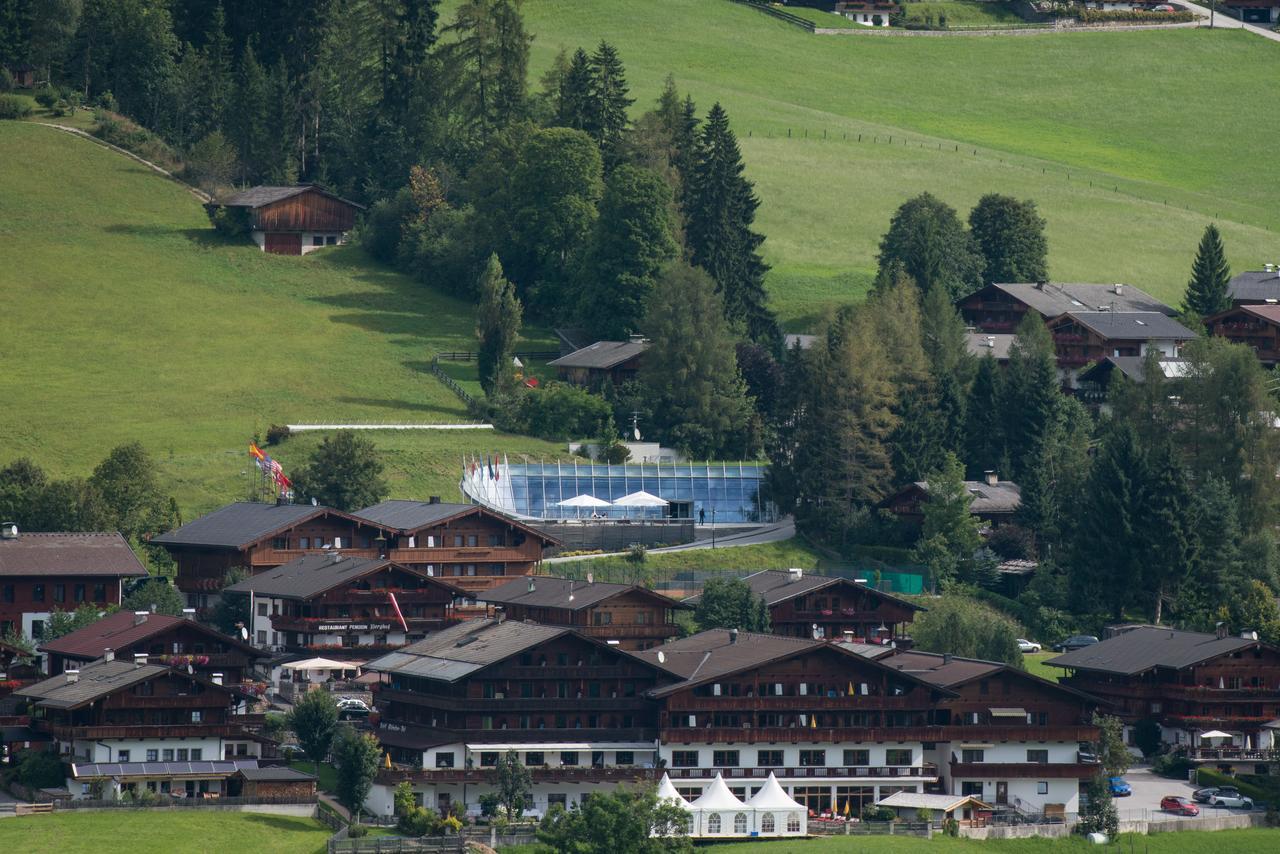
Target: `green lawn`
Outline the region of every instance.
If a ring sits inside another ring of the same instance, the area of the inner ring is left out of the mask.
[[[658,0],[621,6],[609,0],[529,0],[522,7],[534,40],[531,71],[536,80],[560,48],[592,47],[604,38],[619,48],[639,111],[651,105],[669,72],[705,111],[715,99],[724,102],[740,138],[746,165],[763,203],[758,214],[776,307],[792,329],[805,328],[828,305],[858,299],[869,284],[879,240],[894,209],[909,196],[928,189],[965,213],[983,193],[996,191],[1036,200],[1048,222],[1051,276],[1061,281],[1130,282],[1176,304],[1185,285],[1197,241],[1207,221],[1218,219],[1235,270],[1275,260],[1280,207],[1273,203],[1280,165],[1270,142],[1280,131],[1280,113],[1259,108],[1259,98],[1280,86],[1280,45],[1237,31],[1181,30],[968,38],[873,38],[818,36],[726,0]]]
[[[0,820],[0,850],[17,854],[28,852],[58,852],[62,854],[141,854],[145,852],[162,852],[168,854],[241,851],[257,854],[314,854],[325,851],[325,843],[332,832],[311,818],[216,811],[139,811],[123,810],[106,812],[61,813]]]
[[[826,10],[797,6],[783,6],[779,4],[774,4],[777,8],[788,13],[812,21],[818,28],[841,29],[851,29],[863,26],[844,17]]]
[[[374,264],[355,248],[341,248],[298,259],[266,255],[247,242],[224,242],[213,233],[198,202],[182,188],[99,146],[35,124],[0,123],[0,213],[0,365],[0,464],[28,454],[57,476],[86,475],[114,444],[139,438],[151,451],[187,519],[241,496],[248,490],[248,440],[274,423],[462,422],[468,420],[461,402],[426,370],[432,351],[474,349],[473,308]],[[383,432],[369,433],[385,455],[393,496],[455,499],[464,450],[555,456],[560,445],[488,432]],[[288,470],[299,466],[322,436],[304,433],[271,450]],[[533,329],[527,347],[551,347],[545,332]]]
[[[333,793],[337,791],[337,772],[335,767],[328,763],[320,763],[318,773],[315,764],[308,760],[301,760],[288,763],[290,767],[304,773],[315,775],[317,779],[317,787],[320,792]]]
[[[967,27],[1020,25],[1028,23],[1016,14],[1008,3],[983,0],[918,0],[902,4],[908,21],[922,21],[931,20],[935,26],[940,26],[944,17],[948,27],[963,26]]]
[[[823,557],[800,538],[758,545],[711,549],[703,549],[666,553],[651,553],[646,556],[645,569],[653,580],[661,582],[680,570],[751,570],[792,568],[817,569],[823,565]],[[584,577],[589,571],[597,581],[634,577],[634,569],[622,556],[573,559],[544,565],[548,574]]]
[[[1062,669],[1044,664],[1045,660],[1059,655],[1059,653],[1048,651],[1035,654],[1024,654],[1023,659],[1026,670],[1032,674],[1056,682],[1064,673]]]

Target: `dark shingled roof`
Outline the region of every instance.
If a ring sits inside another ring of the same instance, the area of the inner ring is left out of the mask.
[[[994,283],[993,287],[1005,292],[1047,318],[1052,318],[1071,311],[1097,311],[1103,309],[1119,312],[1156,312],[1171,316],[1176,313],[1174,309],[1141,290],[1130,285],[1122,285],[1120,294],[1115,293],[1116,286],[1108,284],[1048,283],[1041,287],[1034,283]]]
[[[946,658],[942,655],[915,651],[896,651],[894,655],[880,660],[889,667],[910,674],[933,684],[948,687],[966,682],[972,679],[993,674],[1004,668],[1004,664],[974,659],[955,657]]]
[[[284,766],[264,767],[255,766],[251,767],[242,767],[237,769],[237,773],[249,781],[262,782],[286,782],[315,781],[317,776]]]
[[[127,577],[146,576],[147,572],[120,533],[86,533],[64,532],[24,533],[13,539],[0,539],[0,576],[84,576]]]
[[[477,509],[477,505],[457,503],[435,503],[407,500],[388,500],[355,512],[354,515],[388,528],[411,532]]]
[[[142,618],[142,623],[135,623],[135,613],[128,611],[118,611],[80,629],[41,645],[39,651],[92,660],[101,657],[107,649],[118,651],[185,624],[189,629],[241,650],[252,658],[265,657],[266,653],[235,638],[227,636],[194,621],[168,615],[151,613]]]
[[[565,634],[570,630],[528,622],[509,620],[499,622],[491,617],[470,620],[435,633],[422,640],[380,657],[365,665],[365,670],[405,674],[452,682],[532,647]]]
[[[1189,340],[1196,338],[1196,334],[1172,318],[1157,312],[1072,311],[1064,314],[1086,328],[1109,340],[1135,340],[1166,339]]]
[[[1229,284],[1228,293],[1233,300],[1251,300],[1262,301],[1276,299],[1280,299],[1280,272],[1270,271],[1246,271],[1232,277]]]
[[[151,543],[163,545],[187,545],[243,549],[277,532],[288,529],[318,516],[328,514],[365,523],[373,527],[383,527],[371,522],[327,507],[304,504],[284,504],[248,502],[238,502],[223,507],[169,532],[152,538]]]
[[[965,481],[964,486],[972,497],[970,508],[971,514],[1012,513],[1020,506],[1020,487],[1015,482],[998,480],[995,485],[982,481]],[[920,481],[912,484],[927,494],[929,490],[928,481]]]
[[[258,596],[303,600],[312,598],[343,584],[348,583],[389,566],[395,566],[430,583],[439,585],[457,596],[467,595],[465,591],[440,579],[429,576],[424,572],[401,566],[386,558],[368,558],[344,556],[340,551],[327,554],[307,555],[285,564],[245,579],[224,589],[236,593],[253,593]]]
[[[852,585],[873,595],[917,611],[927,610],[912,602],[846,578],[820,575],[804,572],[796,580],[790,571],[776,570],[763,570],[743,578],[754,596],[763,597],[769,607],[789,600],[797,596],[833,586]],[[700,601],[701,593],[687,598],[683,601],[693,605]]]
[[[633,342],[599,341],[548,363],[548,366],[607,370],[623,363],[643,353],[649,346],[648,342]]]
[[[1156,668],[1183,669],[1227,654],[1259,646],[1259,641],[1230,636],[1219,639],[1215,634],[1183,631],[1153,626],[1144,626],[1128,630],[1098,643],[1048,659],[1045,663],[1059,667],[1127,675],[1138,674]]]
[[[1259,305],[1243,305],[1218,314],[1208,319],[1216,320],[1237,312],[1243,312],[1276,325],[1280,325],[1280,305],[1267,304]]]
[[[685,681],[655,689],[651,695],[658,697],[721,677],[799,655],[830,649],[880,670],[890,669],[874,659],[856,654],[837,643],[742,631],[738,631],[736,642],[730,629],[712,629],[656,647],[630,654],[682,677]],[[911,681],[924,682],[912,674],[905,674]]]
[[[279,186],[261,185],[246,189],[217,202],[219,206],[257,208],[272,204],[311,191],[317,192],[363,211],[364,206],[338,196],[316,185],[305,184],[292,186]]]
[[[504,605],[519,605],[530,607],[562,608],[575,611],[591,607],[619,595],[634,591],[642,595],[658,600],[668,608],[685,608],[690,607],[653,591],[636,585],[579,581],[551,576],[531,576],[517,578],[478,594],[477,598],[489,603]]]
[[[966,334],[966,345],[968,352],[977,357],[981,358],[989,354],[998,361],[1006,361],[1009,357],[1010,349],[1016,336],[1010,333],[995,333],[971,332]]]
[[[64,673],[15,691],[14,696],[25,697],[35,700],[37,705],[57,709],[72,709],[103,698],[115,692],[166,674],[169,667],[149,664],[139,666],[130,661],[115,660],[92,663],[81,667],[76,681],[70,683]]]
[[[1109,374],[1111,370],[1118,370],[1133,381],[1141,383],[1144,379],[1146,356],[1109,356],[1082,371],[1079,376],[1080,381],[1099,381],[1104,378],[1102,374]],[[1160,358],[1159,364],[1166,378],[1174,379],[1185,376],[1188,362],[1183,358]]]

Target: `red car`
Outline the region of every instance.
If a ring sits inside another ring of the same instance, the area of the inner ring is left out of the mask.
[[[1166,811],[1181,815],[1190,816],[1197,816],[1199,813],[1199,808],[1187,798],[1179,796],[1165,796],[1160,803],[1160,809]]]

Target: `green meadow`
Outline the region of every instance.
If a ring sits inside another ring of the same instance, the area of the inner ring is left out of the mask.
[[[1280,206],[1273,203],[1280,165],[1270,141],[1280,132],[1280,114],[1264,108],[1267,93],[1280,88],[1280,45],[1237,31],[1180,30],[981,37],[818,36],[727,0],[659,0],[622,6],[607,0],[527,0],[523,7],[533,42],[533,75],[540,75],[559,49],[613,42],[621,51],[638,109],[648,109],[669,72],[704,111],[717,99],[728,109],[762,203],[758,215],[776,308],[792,329],[804,329],[824,306],[860,298],[874,271],[877,246],[894,209],[907,198],[927,189],[965,213],[984,192],[999,192],[1036,200],[1049,224],[1050,274],[1059,281],[1129,282],[1172,302],[1180,298],[1200,233],[1210,220],[1222,227],[1233,266],[1241,270],[1279,259]]]

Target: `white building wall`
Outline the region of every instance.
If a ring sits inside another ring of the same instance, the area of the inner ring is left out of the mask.
[[[35,621],[40,621],[47,625],[51,615],[49,611],[31,611],[22,613],[22,631],[25,636],[30,639],[34,639],[32,623]]]
[[[219,760],[223,758],[222,738],[206,738],[174,739],[155,738],[94,740],[78,740],[74,742],[72,753],[86,762],[105,763],[119,762],[119,750],[129,750],[128,762],[164,761],[164,750],[175,750],[175,757],[166,761],[176,761],[176,749],[201,749],[201,761]],[[158,751],[157,760],[147,760],[147,752],[150,748]]]
[[[843,753],[847,749],[865,750],[869,752],[867,766],[888,766],[887,750],[911,750],[911,760],[908,764],[914,766],[926,761],[921,743],[914,742],[886,744],[878,743],[865,744],[846,742],[837,743],[820,742],[811,744],[794,745],[753,744],[717,745],[695,744],[685,745],[669,743],[660,746],[659,755],[669,769],[675,770],[672,760],[674,752],[697,751],[698,763],[693,767],[712,768],[715,751],[737,750],[739,755],[738,767],[759,768],[757,752],[763,750],[782,750],[784,767],[800,767],[800,751],[825,750],[825,767],[841,767],[845,765]]]

